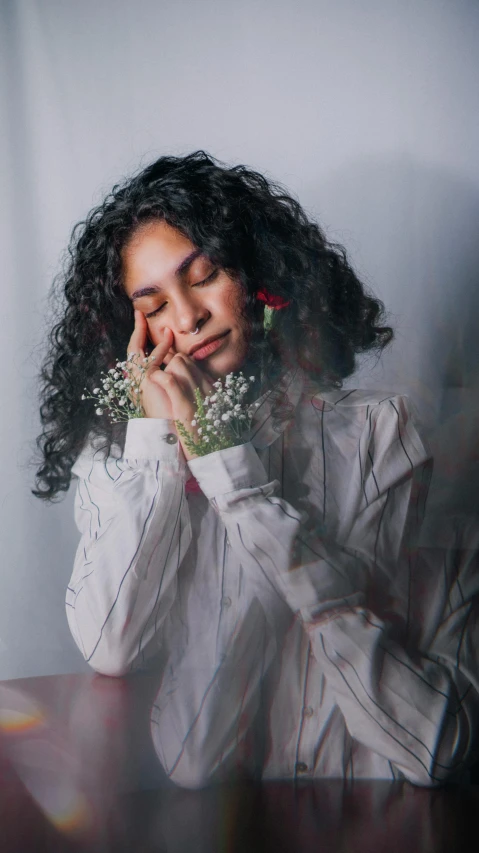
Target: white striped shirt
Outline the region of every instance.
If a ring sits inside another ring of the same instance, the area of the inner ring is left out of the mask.
[[[186,462],[171,419],[138,419],[128,422],[124,451],[115,445],[107,458],[99,441],[88,444],[72,468],[78,480],[74,514],[81,536],[66,600],[70,629],[86,660],[99,672],[116,676],[141,667],[153,654],[161,656],[162,676],[151,717],[153,742],[167,774],[180,785],[197,786],[244,766],[266,778],[406,778],[417,784],[433,785],[461,771],[470,752],[479,713],[477,610],[478,573],[469,554],[415,549],[432,463],[416,428],[412,407],[406,397],[363,391],[322,392],[298,370],[289,374],[288,397],[294,408],[291,418],[275,430],[266,393],[244,444]],[[184,484],[192,472],[202,491],[189,491]]]

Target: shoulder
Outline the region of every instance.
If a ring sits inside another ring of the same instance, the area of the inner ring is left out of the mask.
[[[408,396],[389,391],[356,389],[340,389],[329,391],[318,390],[311,398],[311,405],[328,415],[325,420],[333,431],[343,429],[350,434],[354,432],[361,444],[377,457],[387,457],[390,462],[393,456],[405,458],[413,467],[432,457],[423,437],[415,406]]]
[[[337,389],[329,391],[318,391],[313,397],[323,400],[331,405],[343,408],[358,408],[382,406],[391,402],[401,400],[405,401],[406,406],[410,404],[409,398],[405,395],[400,395],[390,391],[354,389]]]
[[[334,411],[344,418],[357,419],[361,421],[375,421],[379,419],[384,423],[391,421],[395,422],[402,421],[407,422],[411,421],[418,425],[418,419],[415,406],[407,395],[392,392],[377,390],[349,389],[351,390],[339,389],[330,391],[317,391],[311,398],[312,403],[327,411]]]

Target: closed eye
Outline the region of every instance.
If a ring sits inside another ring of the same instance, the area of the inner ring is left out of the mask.
[[[192,285],[192,287],[200,287],[205,285],[209,283],[214,280],[217,276],[219,272],[219,268],[217,268],[203,280]],[[146,319],[152,318],[162,311],[162,310],[167,303],[163,303],[163,304],[153,311],[149,313],[144,315]]]

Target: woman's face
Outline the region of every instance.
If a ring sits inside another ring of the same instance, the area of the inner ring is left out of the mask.
[[[143,313],[147,321],[150,341],[154,345],[160,342],[160,331],[168,326],[174,334],[170,352],[189,354],[205,372],[214,378],[225,377],[227,373],[239,370],[245,361],[248,348],[249,324],[243,314],[244,293],[240,285],[203,255],[188,238],[163,221],[154,221],[139,228],[123,250],[124,287],[135,308]],[[207,350],[201,349],[196,354],[191,351],[204,341],[222,336],[221,340]],[[197,326],[199,330],[196,335],[191,334]]]

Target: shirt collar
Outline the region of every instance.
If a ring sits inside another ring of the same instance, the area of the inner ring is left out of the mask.
[[[286,373],[285,380],[285,394],[286,400],[292,407],[291,414],[286,418],[282,418],[280,423],[276,423],[273,427],[272,406],[274,388],[267,391],[256,400],[257,407],[249,430],[243,434],[244,441],[250,441],[256,449],[263,449],[272,444],[281,434],[294,417],[295,411],[301,397],[305,381],[305,376],[302,368],[293,368]]]

